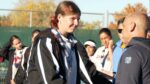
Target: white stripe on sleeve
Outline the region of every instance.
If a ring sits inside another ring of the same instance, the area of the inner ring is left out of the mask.
[[[53,52],[52,49],[51,39],[49,38],[47,38],[46,43],[46,45],[51,54],[53,61],[56,67],[56,71],[59,72],[59,65],[57,60],[56,59],[56,58],[52,52]]]
[[[40,39],[38,44],[37,51],[38,56],[37,54],[38,58],[39,64],[43,78],[45,84],[48,84],[45,76],[44,68],[42,58],[41,56],[40,45],[41,40]]]
[[[93,84],[89,76],[84,64],[78,51],[79,58],[80,68],[83,73],[89,82],[91,84]]]

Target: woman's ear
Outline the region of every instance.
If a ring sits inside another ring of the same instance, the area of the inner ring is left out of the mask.
[[[62,16],[61,14],[58,14],[57,18],[59,22],[61,20]]]

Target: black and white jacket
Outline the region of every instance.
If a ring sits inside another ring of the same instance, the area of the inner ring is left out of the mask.
[[[16,72],[15,74],[12,74],[16,71],[13,71],[13,65],[14,63],[13,62],[18,60],[16,59],[15,58],[16,53],[15,50],[12,50],[10,51],[9,51],[8,55],[9,59],[9,63],[7,72],[5,82],[7,83],[5,84],[10,84],[10,81],[13,79],[16,84],[24,84],[25,80],[24,81],[25,77],[25,72],[22,67],[21,64],[21,62],[18,63],[18,65],[16,64],[17,67]],[[21,52],[20,54],[21,56],[21,60],[23,58],[26,51],[27,47],[23,47],[21,51],[20,49]],[[14,75],[14,79],[13,77]]]
[[[33,45],[31,53],[30,62],[29,60],[28,78],[27,77],[28,84],[65,84],[67,83],[65,66],[62,54],[61,52],[63,48],[62,47],[59,42],[59,41],[51,31],[51,29],[47,29],[40,33],[36,39],[34,44]],[[93,63],[89,61],[86,51],[82,44],[78,41],[75,45],[75,50],[77,65],[77,79],[76,83],[79,84],[80,84],[80,80],[84,81],[87,84],[111,84],[110,82],[99,73],[97,72],[95,67]]]

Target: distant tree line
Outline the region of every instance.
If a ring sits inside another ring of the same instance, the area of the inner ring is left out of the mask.
[[[0,16],[0,26],[29,26],[30,18],[30,13],[32,14],[32,18],[31,16],[32,22],[32,26],[37,27],[46,27],[50,25],[50,21],[52,16],[54,16],[54,12],[56,8],[56,3],[52,0],[19,0],[18,4],[16,4],[15,10],[30,10],[34,11],[32,13],[29,11],[12,11],[6,16]],[[108,27],[112,29],[116,29],[117,27],[116,22],[120,19],[131,13],[137,12],[142,12],[147,13],[147,9],[140,3],[138,3],[134,5],[133,6],[129,4],[122,10],[120,12],[116,12],[113,14],[114,20],[114,22],[110,22],[108,26]],[[86,29],[101,28],[102,26],[101,21],[85,22],[81,20],[79,26],[81,28]]]

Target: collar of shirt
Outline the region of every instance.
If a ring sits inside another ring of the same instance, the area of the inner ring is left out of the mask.
[[[73,35],[71,33],[68,37],[68,38],[65,37],[59,33],[56,29],[52,29],[51,31],[59,41],[61,46],[64,47],[65,47],[67,41],[68,44],[68,42],[71,44],[71,48],[75,46],[74,45],[78,42],[77,41]]]

